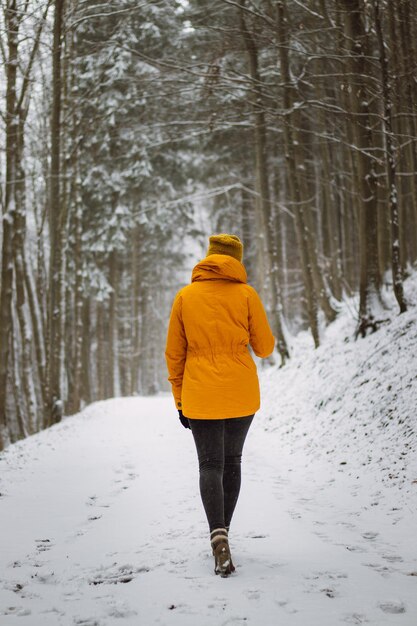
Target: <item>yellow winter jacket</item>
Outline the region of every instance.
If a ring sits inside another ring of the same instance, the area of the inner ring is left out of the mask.
[[[198,263],[193,270],[191,283],[180,290],[174,299],[169,322],[165,354],[170,381],[177,409],[182,409],[184,416],[193,419],[218,419],[238,417],[254,414],[260,407],[260,392],[256,366],[248,349],[248,343],[258,357],[267,357],[272,353],[275,343],[262,302],[254,288],[247,284],[247,275],[243,264],[231,256],[220,254],[211,254]]]

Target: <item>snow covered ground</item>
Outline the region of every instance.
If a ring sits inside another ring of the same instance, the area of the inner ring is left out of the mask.
[[[275,366],[261,369],[263,405],[251,428],[244,453],[243,486],[229,538],[237,572],[227,580],[214,576],[205,518],[198,491],[197,461],[191,434],[180,426],[171,395],[111,400],[91,405],[82,413],[7,449],[0,457],[0,626],[107,626],[121,624],[128,626],[240,626],[334,626],[338,624],[417,625],[417,464],[416,460],[417,352],[417,308],[389,322],[379,332],[363,340],[352,341],[354,319],[347,308],[327,332],[321,347],[314,352],[308,334],[302,334],[294,341],[292,362],[282,370]],[[417,293],[415,277],[407,286],[411,299]]]

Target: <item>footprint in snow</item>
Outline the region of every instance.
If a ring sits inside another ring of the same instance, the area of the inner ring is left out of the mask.
[[[41,610],[40,611],[41,614],[55,614],[60,616],[63,617],[65,616],[65,612],[55,607],[50,607],[52,608],[49,608]]]
[[[370,540],[372,541],[376,539],[376,537],[380,534],[377,532],[372,531],[368,531],[361,534],[364,539]]]
[[[127,583],[132,581],[137,573],[144,573],[149,571],[149,567],[136,567],[129,564],[118,565],[117,563],[113,563],[113,565],[109,567],[100,567],[93,575],[89,577],[88,581],[90,585],[110,584]]]
[[[341,579],[347,579],[348,575],[344,572],[338,571],[317,571],[303,577],[307,581],[312,581],[307,583],[307,592],[319,592],[325,595],[329,598],[334,598],[339,596],[338,587],[339,586],[337,581]]]
[[[391,562],[403,562],[403,558],[402,557],[398,555],[394,555],[384,554],[385,555],[381,555],[384,560]]]
[[[383,565],[376,563],[362,563],[363,566],[372,568],[375,571],[379,573],[383,576],[386,577],[394,571],[393,569]]]
[[[122,474],[122,477],[118,478],[114,480],[114,484],[120,485],[120,483],[124,483],[121,488],[114,491],[112,495],[119,495],[122,491],[126,490],[130,487],[125,481],[131,481],[135,480],[138,476],[137,472],[132,471],[134,468],[134,466],[130,464],[126,464],[121,468],[117,468],[113,471],[117,474]],[[132,470],[126,472],[125,470]]]
[[[77,592],[73,590],[69,590],[71,591],[64,591],[62,595],[63,595],[64,599],[70,601],[77,601],[81,600],[81,595]],[[68,580],[72,580],[76,577],[74,576]]]
[[[382,602],[378,605],[381,610],[385,613],[392,614],[398,614],[405,613],[406,609],[404,604],[400,602],[390,601],[392,602],[386,601],[388,602]]]
[[[40,597],[36,594],[31,593],[24,589],[27,583],[14,580],[9,580],[4,582],[3,587],[5,589],[13,592],[21,598],[28,598],[32,599]]]
[[[339,523],[338,521],[338,525],[340,525],[348,529],[349,530],[356,530],[356,527],[354,523],[344,521],[340,521]]]
[[[43,584],[57,584],[58,581],[55,575],[54,571],[46,571],[40,572],[42,571],[38,571],[34,573],[36,574],[30,575],[32,579]]]
[[[45,538],[47,539],[36,539],[35,541],[36,545],[36,549],[38,553],[42,552],[47,551],[54,545],[51,541],[52,540]]]
[[[176,612],[181,614],[196,615],[196,611],[193,609],[188,605],[184,603],[180,603],[176,604],[169,604],[166,608],[170,611],[176,611]]]
[[[134,617],[138,613],[129,607],[126,602],[121,602],[115,601],[112,597],[109,602],[109,607],[107,611],[108,617],[117,618],[121,618]]]
[[[323,588],[319,590],[327,596],[327,597],[332,598],[336,597],[338,595],[336,591],[333,588],[328,587],[324,588]]]
[[[107,503],[102,503],[100,504],[96,495],[91,495],[93,496],[89,496],[87,502],[85,503],[89,506],[96,506],[102,508],[109,508],[111,504]]]
[[[336,543],[335,545],[343,546],[348,550],[352,552],[364,553],[366,550],[360,546],[356,545],[348,545],[341,543]]]
[[[365,615],[357,613],[351,613],[353,614],[348,614],[341,618],[343,622],[350,624],[360,624],[369,623],[369,621]]]
[[[301,497],[297,499],[297,502],[304,505],[304,504],[308,504],[308,503],[312,502],[312,498],[305,497]]]
[[[329,538],[329,537],[326,533],[318,531],[312,531],[314,535],[315,535],[321,539],[326,540],[330,539]]]
[[[295,608],[289,605],[289,601],[287,600],[275,600],[276,604],[287,613],[289,614],[293,614],[298,612],[299,611]]]
[[[3,615],[7,615],[26,616],[31,615],[31,610],[27,608],[16,606],[7,606],[9,607],[5,607],[4,611],[2,613]]]

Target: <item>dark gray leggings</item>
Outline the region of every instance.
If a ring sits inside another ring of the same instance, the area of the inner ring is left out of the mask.
[[[200,476],[200,491],[210,530],[222,527],[229,528],[239,494],[241,482],[241,459],[244,442],[254,415],[225,419],[189,419],[190,424],[198,455]]]

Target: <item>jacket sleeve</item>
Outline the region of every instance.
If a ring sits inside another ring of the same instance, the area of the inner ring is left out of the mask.
[[[273,352],[275,344],[275,340],[268,322],[267,316],[260,298],[255,289],[251,288],[248,304],[249,304],[249,327],[250,343],[257,357],[265,358]]]
[[[182,408],[181,397],[183,376],[185,365],[187,349],[187,341],[184,327],[182,319],[182,299],[179,291],[174,300],[171,311],[167,335],[165,355],[169,375],[168,379],[172,386],[172,391],[177,409]]]

